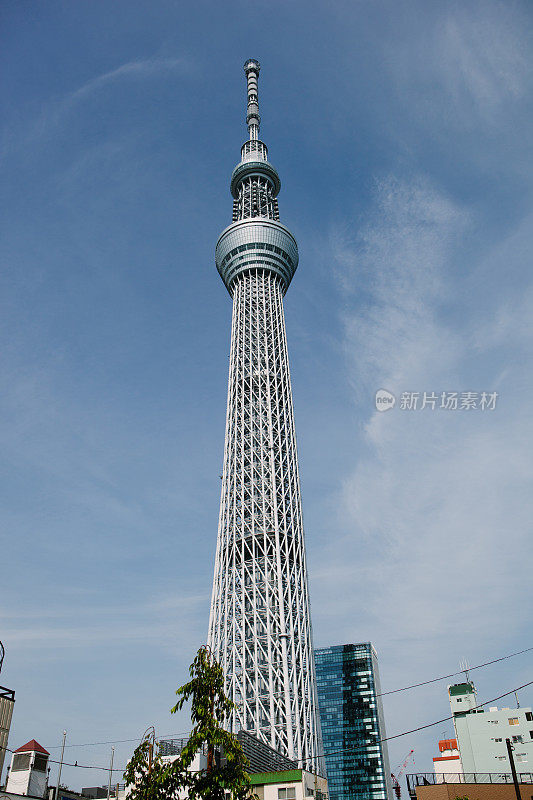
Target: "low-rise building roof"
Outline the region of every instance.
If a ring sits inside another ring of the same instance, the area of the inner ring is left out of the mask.
[[[34,739],[31,740],[14,751],[15,753],[30,752],[38,752],[47,755],[51,755]]]

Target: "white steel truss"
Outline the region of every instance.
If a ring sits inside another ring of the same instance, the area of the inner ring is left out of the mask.
[[[250,61],[245,66],[248,79],[248,119],[251,140],[243,148],[243,158],[232,179],[232,192],[238,207],[237,220],[222,235],[217,246],[216,264],[233,298],[233,308],[225,446],[219,526],[208,643],[223,668],[227,692],[236,705],[228,726],[234,731],[245,729],[307,768],[323,769],[317,699],[294,420],[282,297],[297,266],[297,245],[288,230],[278,222],[277,197],[279,177],[264,155],[263,163],[254,153],[267,150],[257,139],[259,124],[257,101],[258,62]],[[243,201],[256,185],[265,200],[264,204]]]

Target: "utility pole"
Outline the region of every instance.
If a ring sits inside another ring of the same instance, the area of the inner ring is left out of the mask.
[[[513,750],[510,739],[506,737],[506,743],[510,765],[514,784],[516,796],[517,800],[521,800],[521,798],[518,780],[514,761]]]
[[[63,734],[63,739],[61,753],[59,768],[58,775],[57,784],[55,794],[55,800],[58,800],[59,787],[60,783],[64,754],[65,744],[67,732],[64,729]]]
[[[111,788],[111,784],[113,771],[114,753],[115,748],[112,745],[111,750],[111,756],[109,774],[108,787],[107,796],[107,800],[110,800]],[[118,791],[117,793],[117,800],[118,798]]]

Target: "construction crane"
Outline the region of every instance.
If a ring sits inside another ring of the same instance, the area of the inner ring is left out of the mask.
[[[413,755],[414,751],[412,748],[401,765],[396,769],[396,775],[393,773],[391,773],[392,783],[393,790],[396,796],[397,800],[401,800],[401,789],[400,785],[399,780],[403,774],[409,761]]]

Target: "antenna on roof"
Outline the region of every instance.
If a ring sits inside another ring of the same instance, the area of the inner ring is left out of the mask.
[[[467,659],[463,659],[460,663],[459,665],[461,670],[464,671],[465,675],[465,679],[467,683],[470,683],[469,674],[469,664]]]

